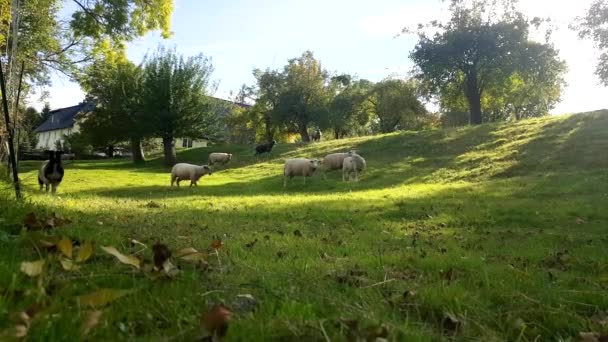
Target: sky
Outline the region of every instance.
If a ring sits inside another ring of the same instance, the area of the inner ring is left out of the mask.
[[[415,36],[405,35],[396,36],[405,26],[414,27],[419,23],[447,17],[445,6],[440,0],[309,0],[305,1],[283,0],[175,0],[175,10],[172,17],[173,36],[167,40],[161,38],[159,32],[153,32],[128,44],[128,57],[138,64],[147,52],[152,51],[161,44],[176,48],[178,52],[188,56],[202,53],[212,58],[214,69],[213,78],[220,82],[215,96],[228,99],[231,91],[237,92],[242,84],[253,85],[252,69],[282,68],[290,58],[297,57],[307,50],[311,50],[328,71],[353,74],[374,81],[396,75],[404,77],[414,66],[407,56],[417,42]],[[520,9],[529,16],[551,17],[558,29],[551,40],[560,51],[560,57],[567,62],[569,69],[565,78],[568,85],[552,114],[559,114],[608,108],[608,89],[600,85],[594,73],[594,68],[598,55],[591,42],[579,40],[575,32],[567,28],[576,16],[583,15],[592,0],[520,0]],[[85,97],[78,85],[61,75],[52,74],[52,86],[46,88],[50,95],[47,99],[52,109],[75,105]],[[43,107],[38,95],[29,97],[30,104],[38,108]]]

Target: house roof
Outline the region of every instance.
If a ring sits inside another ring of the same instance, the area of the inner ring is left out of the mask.
[[[61,129],[70,128],[74,127],[75,119],[76,115],[82,112],[90,111],[94,108],[94,104],[89,102],[84,102],[77,105],[69,107],[63,108],[58,109],[50,111],[50,115],[48,119],[39,126],[35,131],[37,133]]]

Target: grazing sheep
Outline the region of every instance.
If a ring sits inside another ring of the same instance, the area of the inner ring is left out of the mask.
[[[62,161],[61,155],[65,152],[59,151],[44,151],[49,154],[49,160],[44,162],[39,170],[38,175],[38,181],[41,191],[44,185],[47,193],[49,190],[49,184],[52,189],[52,193],[55,193],[57,187],[62,181],[64,174],[64,170],[62,166],[61,159]]]
[[[274,141],[273,139],[270,143],[266,143],[257,145],[255,148],[256,152],[255,154],[256,156],[264,153],[270,153],[273,147],[276,143],[275,139]]]
[[[348,175],[349,182],[353,173],[354,173],[355,177],[355,181],[359,181],[359,173],[363,171],[366,167],[366,163],[365,159],[358,155],[354,153],[350,153],[348,157],[344,159],[343,164],[343,171],[342,175],[343,181],[346,181],[345,175]]]
[[[179,163],[174,165],[171,172],[171,185],[172,187],[177,180],[177,185],[179,188],[180,181],[188,179],[191,181],[190,186],[196,186],[199,179],[203,176],[207,174],[211,175],[213,170],[207,165],[202,165],[200,166],[191,164],[183,163]]]
[[[346,153],[334,153],[326,155],[322,162],[322,168],[324,171],[323,175],[325,180],[327,178],[326,174],[330,171],[335,170],[341,170],[343,166],[343,162],[345,158],[346,158],[354,152],[350,152]]]
[[[311,177],[319,166],[320,162],[316,159],[295,158],[286,160],[284,167],[284,187],[288,186],[287,185],[287,178],[289,177],[290,181],[294,176],[304,176],[304,184],[306,184],[306,178]]]
[[[311,137],[311,138],[313,142],[317,142],[321,141],[322,137],[322,134],[321,130],[317,128],[316,130],[312,132]]]
[[[219,163],[224,164],[228,163],[231,159],[232,158],[232,154],[226,153],[221,153],[215,152],[217,153],[210,153],[208,159],[208,163],[209,165],[213,165],[215,163]]]

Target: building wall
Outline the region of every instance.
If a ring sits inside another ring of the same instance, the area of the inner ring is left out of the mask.
[[[56,145],[56,141],[60,140],[63,146],[64,141],[63,136],[68,135],[79,132],[79,127],[77,124],[70,128],[48,131],[37,133],[38,141],[35,149],[42,150],[55,150]]]
[[[209,142],[205,139],[198,139],[194,140],[186,138],[176,138],[175,141],[175,147],[178,148],[192,148],[207,147]],[[160,138],[155,138],[154,141],[157,144],[162,148],[162,139]]]

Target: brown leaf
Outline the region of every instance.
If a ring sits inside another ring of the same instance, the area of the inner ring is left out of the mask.
[[[25,216],[24,221],[24,225],[30,230],[35,230],[42,229],[42,225],[41,224],[38,220],[35,213],[31,212]]]
[[[166,245],[160,243],[156,243],[152,248],[154,256],[153,255],[154,264],[156,269],[159,270],[163,268],[163,264],[171,257],[171,253],[169,249]]]
[[[180,258],[186,256],[190,254],[194,254],[199,253],[197,250],[191,247],[186,248],[182,249],[181,249],[175,252],[174,254],[176,258]]]
[[[223,243],[220,239],[216,239],[211,243],[210,247],[217,250],[218,249],[222,248],[223,244]]]
[[[167,276],[171,277],[175,277],[180,271],[177,267],[172,264],[168,258],[162,265],[162,269]]]
[[[20,270],[24,273],[31,277],[33,277],[37,276],[41,274],[44,266],[45,265],[45,261],[46,260],[42,259],[37,261],[31,262],[22,262],[21,265]]]
[[[53,228],[62,226],[68,224],[72,223],[72,221],[68,219],[63,218],[56,215],[56,213],[52,213],[51,217],[46,220],[46,226],[49,228]]]
[[[112,246],[107,246],[109,247],[102,246],[101,249],[105,251],[105,252],[114,256],[122,263],[130,265],[138,269],[140,268],[141,264],[141,260],[134,256],[129,255],[125,255],[119,252],[116,248]]]
[[[104,306],[117,299],[129,294],[133,292],[133,290],[114,289],[110,289],[104,288],[88,294],[79,296],[77,298],[78,303],[82,306],[86,306],[99,307]]]
[[[101,316],[102,316],[103,312],[100,310],[96,310],[94,311],[89,311],[86,316],[81,328],[82,336],[84,336],[88,335],[93,328],[99,324]]]
[[[228,328],[228,324],[232,316],[232,312],[229,308],[222,304],[217,304],[212,307],[206,312],[203,315],[201,319],[201,323],[205,329],[211,333],[220,337],[224,337]]]
[[[93,252],[93,245],[90,241],[86,241],[79,249],[76,258],[76,262],[84,262],[90,258],[92,256]]]
[[[57,247],[62,254],[71,259],[72,257],[73,248],[72,244],[72,240],[64,237],[57,243]]]
[[[61,257],[60,262],[64,270],[69,271],[75,271],[80,269],[80,266],[74,263],[71,259],[62,258]]]

